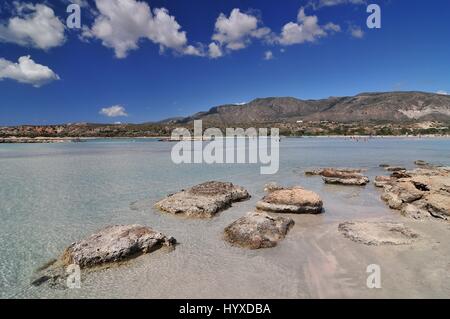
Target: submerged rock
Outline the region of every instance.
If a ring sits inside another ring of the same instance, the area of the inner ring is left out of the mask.
[[[169,196],[155,204],[155,207],[163,211],[174,214],[183,214],[186,216],[204,218],[208,218],[212,217],[219,212],[229,207],[234,202],[241,201],[249,198],[250,196],[248,192],[242,187],[233,185],[232,183],[219,182],[215,181],[211,181],[197,185],[187,190],[183,190],[175,194]]]
[[[273,212],[285,213],[304,214],[302,213],[318,214],[322,212],[323,207],[323,203],[318,194],[300,187],[293,187],[291,188],[286,188],[275,190],[266,195],[263,199],[256,204],[257,209]]]
[[[263,212],[251,212],[235,221],[225,228],[224,233],[224,239],[233,245],[251,249],[269,248],[276,246],[278,242],[284,239],[290,228],[294,225],[294,221],[290,218],[278,216],[277,217],[273,217]]]
[[[174,246],[176,241],[173,237],[169,237],[148,227],[139,225],[116,225],[107,227],[78,242],[71,244],[64,252],[60,258],[40,269],[39,273],[39,277],[32,282],[33,285],[40,285],[49,281],[51,285],[61,285],[67,276],[66,269],[69,265],[77,265],[82,269],[88,269],[109,264],[117,263],[123,261],[134,258],[140,255],[152,252],[164,246]]]
[[[353,241],[367,245],[404,245],[413,243],[417,239],[419,238],[419,235],[400,223],[386,222],[345,222],[340,224],[339,225],[338,230],[346,237]]]

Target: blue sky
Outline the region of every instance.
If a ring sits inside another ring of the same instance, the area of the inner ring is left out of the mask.
[[[133,0],[73,0],[81,5],[82,29],[68,29],[66,24],[68,0],[38,1],[20,1],[1,1],[0,10],[0,125],[33,124],[55,124],[73,122],[129,122],[138,123],[191,114],[221,104],[247,102],[257,97],[290,96],[307,99],[352,95],[369,91],[413,90],[450,93],[450,2],[446,0],[417,1],[403,0],[373,0],[381,9],[382,29],[367,29],[367,4],[362,0],[312,0],[308,1],[240,0],[143,1]]]

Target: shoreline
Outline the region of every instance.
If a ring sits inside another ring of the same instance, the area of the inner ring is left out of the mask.
[[[86,142],[94,140],[116,140],[139,139],[158,139],[158,142],[178,142],[182,140],[174,140],[166,136],[141,136],[119,137],[101,137],[103,136],[95,137],[51,137],[39,136],[37,137],[6,137],[0,138],[0,144],[42,144],[65,143],[73,143]],[[373,136],[365,135],[315,135],[313,136],[280,136],[281,139],[297,139],[301,138],[312,139],[312,138],[323,139],[327,138],[334,139],[349,139],[362,140],[385,139],[450,139],[450,135],[422,135],[418,136],[408,135],[371,135]],[[194,139],[190,140],[194,142]]]

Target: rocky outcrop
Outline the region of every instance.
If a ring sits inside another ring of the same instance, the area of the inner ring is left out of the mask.
[[[367,245],[372,245],[376,246],[383,245],[404,245],[412,243],[419,238],[419,235],[400,223],[386,222],[346,222],[339,224],[338,229],[345,237],[350,239],[353,241]]]
[[[208,218],[212,217],[219,212],[229,207],[234,202],[241,201],[249,198],[250,196],[248,192],[242,187],[233,185],[232,183],[219,182],[215,181],[211,181],[197,185],[187,190],[183,190],[175,194],[169,196],[155,204],[155,207],[163,211],[174,214],[182,214],[189,217]]]
[[[107,227],[78,242],[71,244],[64,252],[60,258],[42,268],[37,279],[33,281],[33,285],[40,285],[48,281],[53,285],[61,285],[67,275],[65,269],[70,265],[77,265],[82,269],[90,269],[131,259],[143,254],[150,253],[164,246],[172,247],[177,243],[173,237],[169,237],[148,227],[139,225],[116,225]]]
[[[281,213],[306,214],[318,214],[322,212],[323,208],[323,203],[319,195],[311,191],[298,187],[293,187],[291,188],[283,188],[272,191],[256,204],[257,209],[265,211]]]
[[[409,171],[405,171],[407,177],[399,178],[390,177],[391,181],[383,185],[384,191],[381,197],[392,209],[400,210],[403,215],[409,217],[417,219],[435,217],[446,220],[450,219],[450,168],[442,167],[429,167],[427,168],[420,168]]]
[[[225,228],[224,235],[224,239],[233,245],[245,248],[253,249],[268,248],[276,246],[278,242],[284,239],[290,228],[294,225],[294,221],[290,218],[278,216],[277,217],[273,217],[263,212],[251,212],[235,221]]]

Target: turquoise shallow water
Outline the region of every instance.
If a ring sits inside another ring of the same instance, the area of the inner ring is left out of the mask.
[[[275,249],[256,252],[232,248],[221,240],[221,232],[227,224],[251,210],[258,199],[262,197],[264,184],[273,181],[288,185],[300,184],[319,193],[324,200],[326,211],[323,216],[316,216],[314,222],[318,227],[341,220],[392,215],[379,198],[379,192],[371,185],[364,188],[327,186],[318,178],[306,178],[302,173],[304,169],[318,167],[366,167],[371,178],[384,173],[378,166],[382,163],[411,167],[414,160],[421,159],[437,164],[450,165],[450,139],[373,139],[366,142],[337,138],[306,138],[301,139],[283,139],[280,145],[280,171],[275,175],[259,175],[259,165],[229,165],[174,165],[170,158],[171,143],[161,143],[154,140],[100,140],[84,143],[52,144],[18,144],[0,145],[0,297],[70,298],[77,297],[309,297],[292,279],[302,277],[295,265],[302,260],[289,253],[298,248],[294,234]],[[180,244],[173,253],[160,252],[139,258],[126,266],[90,274],[83,279],[83,288],[78,290],[55,290],[44,287],[30,287],[30,281],[35,270],[49,260],[58,256],[67,245],[108,224],[141,223],[177,238]],[[231,209],[210,220],[189,220],[162,214],[153,209],[153,203],[168,194],[207,180],[220,180],[229,181],[246,187],[253,196],[252,200],[234,205]],[[311,221],[309,215],[304,222]]]

